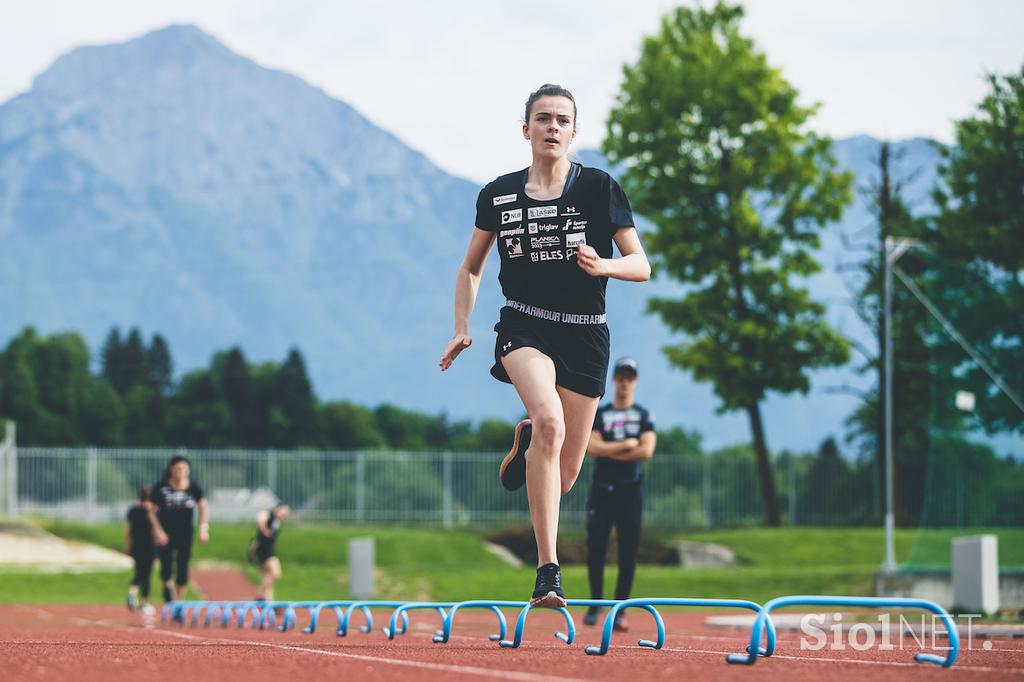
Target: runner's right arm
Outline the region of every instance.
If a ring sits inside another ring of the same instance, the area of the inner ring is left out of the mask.
[[[475,303],[480,282],[489,252],[495,240],[495,234],[478,228],[474,228],[466,254],[457,274],[455,292],[454,336],[448,343],[439,363],[441,371],[447,370],[461,352],[470,346],[473,340],[468,336],[469,323]]]
[[[156,505],[147,502],[146,508],[151,524],[154,541],[157,546],[164,546],[168,544],[168,537],[165,531],[159,521],[156,514]]]
[[[272,538],[272,533],[267,525],[269,520],[269,512],[265,511],[260,511],[257,515],[256,519],[259,533],[268,538]]]

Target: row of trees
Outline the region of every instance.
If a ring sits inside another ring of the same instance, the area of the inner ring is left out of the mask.
[[[90,355],[82,339],[72,332],[42,337],[30,328],[17,335],[0,354],[0,415],[18,420],[20,442],[32,445],[161,446],[200,448],[427,450],[504,452],[511,440],[513,423],[487,419],[476,425],[384,405],[371,409],[348,402],[321,402],[313,394],[301,354],[293,349],[282,363],[249,364],[237,347],[214,355],[209,367],[187,373],[173,382],[170,348],[158,334],[146,342],[135,328],[124,337],[113,329],[102,347],[97,372],[90,371]],[[659,479],[648,482],[648,509],[652,518],[695,526],[750,523],[762,503],[753,448],[741,444],[705,453],[699,433],[676,427],[659,431]],[[1024,488],[1024,464],[998,458],[992,450],[952,435],[934,438],[927,455],[907,477],[900,496],[906,510],[905,521],[930,525],[968,525],[972,523],[1020,523],[1019,491]],[[876,462],[872,457],[845,458],[831,438],[814,453],[780,453],[772,473],[781,488],[777,501],[791,524],[867,524],[878,520],[880,501]],[[352,462],[282,458],[279,467],[280,494],[311,509],[348,509],[355,478]],[[370,459],[366,475],[374,490],[400,509],[439,509],[442,492],[436,462],[423,457]],[[99,491],[102,499],[121,499],[153,473],[135,460],[114,458],[100,458]],[[39,501],[60,500],[86,473],[83,459],[51,471],[37,468],[22,483]],[[494,471],[486,467],[461,467],[453,473],[465,510],[480,509],[494,481]],[[237,459],[237,484],[258,479],[264,457]],[[218,481],[228,476],[232,465],[217,460]],[[213,466],[200,457],[196,466]]]
[[[680,299],[653,299],[648,308],[684,340],[664,350],[671,363],[713,386],[723,412],[739,410],[748,414],[767,525],[780,523],[780,506],[759,407],[768,394],[807,393],[810,370],[848,363],[852,344],[826,323],[823,306],[811,298],[805,279],[821,269],[810,253],[818,246],[821,228],[840,217],[852,198],[851,176],[837,171],[830,140],[806,128],[816,108],[798,105],[798,93],[739,30],[743,8],[719,2],[712,7],[681,7],[664,16],[660,32],[645,39],[639,60],[625,67],[622,87],[610,117],[603,152],[625,171],[621,179],[638,212],[651,219],[657,228],[646,240],[657,268],[686,287]],[[863,259],[855,306],[866,323],[878,331],[876,348],[863,348],[862,371],[875,385],[862,395],[863,405],[851,418],[852,436],[875,462],[879,480],[884,479],[881,420],[887,399],[895,405],[896,473],[903,522],[914,521],[924,488],[912,482],[923,475],[929,454],[930,405],[935,377],[959,377],[980,396],[975,422],[990,431],[1024,432],[1024,409],[996,390],[981,369],[970,364],[952,339],[929,328],[926,311],[904,291],[897,296],[895,395],[884,396],[880,266],[887,236],[918,237],[933,252],[960,262],[956,275],[927,268],[924,258],[907,258],[902,268],[943,286],[941,303],[954,323],[981,341],[979,349],[1011,385],[1024,386],[1024,214],[1024,72],[988,78],[991,88],[976,115],[957,124],[957,145],[944,150],[934,214],[914,219],[900,195],[899,182],[891,176],[889,147],[879,148],[879,183],[867,189],[878,222],[870,257]],[[948,427],[961,420],[946,409]]]
[[[175,383],[170,347],[159,333],[147,342],[137,328],[123,336],[115,327],[102,345],[97,372],[91,371],[90,351],[76,332],[43,336],[27,327],[0,352],[0,416],[17,422],[19,441],[30,445],[161,446],[200,448],[290,448],[441,450],[501,452],[510,447],[514,424],[500,419],[485,419],[478,423],[450,420],[445,414],[431,415],[384,404],[371,409],[348,401],[322,401],[314,394],[301,353],[293,348],[282,363],[249,363],[239,347],[215,353],[208,368],[188,372]],[[660,433],[662,446],[671,452],[700,452],[700,436],[677,426]]]
[[[165,340],[157,333],[147,343],[137,328],[123,336],[117,328],[110,332],[101,350],[98,372],[92,373],[89,348],[78,334],[72,332],[43,336],[27,327],[0,352],[0,416],[17,422],[20,442],[35,445],[156,446],[281,448],[314,447],[337,449],[372,448],[487,450],[506,448],[511,439],[512,425],[499,420],[486,420],[474,427],[468,422],[452,422],[443,415],[432,416],[383,405],[371,409],[345,401],[321,402],[314,395],[301,352],[292,349],[282,363],[249,364],[239,347],[215,353],[208,368],[188,372],[175,383],[171,352]]]

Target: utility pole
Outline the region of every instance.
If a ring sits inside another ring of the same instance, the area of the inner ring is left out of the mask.
[[[892,298],[892,271],[898,261],[907,250],[921,245],[917,239],[886,237],[885,241],[883,309],[884,313],[884,360],[885,454],[885,557],[882,567],[883,571],[891,573],[896,571],[896,566],[894,539],[895,524],[894,515],[895,508],[894,501],[893,392]]]

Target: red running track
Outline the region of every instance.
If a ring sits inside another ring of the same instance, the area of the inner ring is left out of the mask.
[[[948,670],[913,662],[914,648],[909,644],[904,651],[801,651],[799,633],[780,632],[777,654],[752,666],[727,665],[725,655],[743,650],[746,631],[707,627],[702,614],[662,610],[668,632],[666,647],[659,651],[636,647],[636,638],[654,638],[654,627],[641,612],[630,616],[631,632],[617,635],[606,657],[585,656],[583,646],[598,643],[598,629],[580,626],[575,644],[568,646],[552,636],[565,623],[556,613],[532,612],[521,649],[502,649],[485,637],[495,628],[493,613],[460,611],[450,643],[434,644],[430,638],[439,620],[435,613],[412,612],[410,632],[389,642],[379,629],[371,634],[355,632],[344,638],[336,637],[331,615],[325,612],[320,631],[312,635],[250,629],[170,626],[111,606],[0,606],[0,681],[31,680],[90,682],[128,680],[151,682],[200,682],[243,679],[249,682],[314,682],[321,679],[378,680],[463,680],[496,679],[529,682],[596,680],[639,682],[646,679],[715,680],[861,680],[1019,680],[1024,679],[1024,639],[994,639],[986,651],[976,639],[971,650],[963,649],[956,665]],[[389,613],[374,613],[378,626],[385,623]],[[507,611],[511,630],[515,614]]]

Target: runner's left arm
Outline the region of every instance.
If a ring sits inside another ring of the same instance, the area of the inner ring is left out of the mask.
[[[613,237],[620,254],[619,258],[601,258],[591,245],[581,244],[578,251],[578,265],[591,276],[603,276],[626,281],[640,282],[650,280],[651,268],[635,227],[629,226],[617,229]]]
[[[199,514],[199,523],[200,527],[199,536],[199,541],[202,545],[208,543],[209,539],[209,520],[208,504],[206,498],[202,497],[197,503]]]

